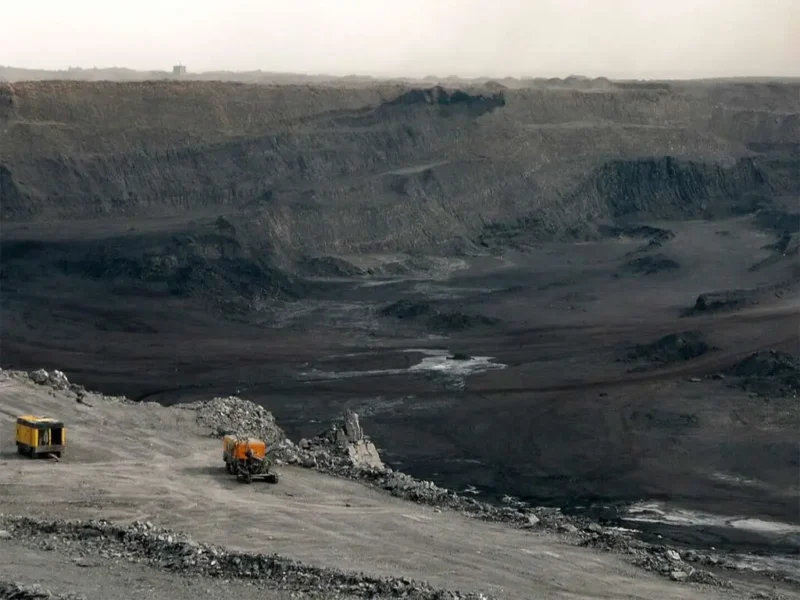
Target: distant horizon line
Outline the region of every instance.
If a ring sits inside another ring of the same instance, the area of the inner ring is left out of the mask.
[[[406,74],[383,74],[363,72],[355,72],[344,74],[325,72],[282,71],[265,70],[261,68],[237,70],[231,69],[214,69],[198,71],[190,71],[187,65],[179,62],[172,66],[181,66],[186,69],[183,75],[174,75],[172,68],[164,69],[139,69],[121,66],[87,67],[70,65],[59,68],[45,68],[23,67],[0,64],[0,70],[8,70],[51,73],[65,73],[85,71],[122,71],[145,74],[152,73],[161,73],[177,79],[213,74],[251,74],[255,73],[268,75],[319,78],[355,78],[393,80],[400,79],[450,79],[473,80],[502,80],[506,79],[525,80],[571,79],[621,81],[692,81],[715,80],[756,79],[800,79],[800,74],[792,75],[749,74],[745,75],[713,75],[686,77],[624,77],[597,75],[591,76],[572,73],[568,75],[509,75],[465,75],[451,74],[447,75],[433,74],[422,75]]]

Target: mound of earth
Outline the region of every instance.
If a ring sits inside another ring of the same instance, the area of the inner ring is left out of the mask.
[[[443,109],[443,114],[450,114],[453,108],[465,107],[471,115],[476,116],[489,112],[497,108],[505,106],[506,100],[503,91],[498,91],[491,95],[477,94],[471,94],[462,90],[448,90],[439,85],[431,88],[414,88],[402,94],[385,105],[389,106],[404,105],[434,105]]]
[[[321,256],[317,257],[307,257],[300,261],[298,265],[298,269],[302,274],[307,276],[328,277],[351,277],[364,275],[366,272],[362,269],[343,259],[332,256]]]
[[[645,225],[599,225],[597,228],[598,233],[610,237],[620,238],[625,237],[649,239],[652,242],[660,244],[666,241],[673,239],[676,235],[671,230]]]
[[[705,340],[704,333],[697,331],[684,331],[684,332],[669,334],[649,344],[637,344],[627,353],[627,359],[633,361],[643,359],[651,362],[666,363],[689,360],[709,352],[712,348]]]
[[[422,301],[417,302],[407,299],[402,299],[381,309],[379,315],[406,320],[413,320],[424,316],[428,316],[425,322],[426,327],[433,330],[442,332],[463,330],[479,326],[497,325],[501,320],[479,314],[469,314],[458,311],[444,311],[434,308],[430,303]]]
[[[649,275],[664,272],[669,272],[674,271],[680,268],[680,263],[661,254],[656,255],[646,256],[630,260],[624,265],[623,270],[631,273],[638,274]]]
[[[784,394],[797,395],[800,391],[800,362],[798,358],[787,353],[773,350],[768,350],[752,354],[729,369],[728,373],[733,376],[738,377],[740,385],[746,389],[765,394]]]
[[[440,312],[428,318],[427,323],[428,328],[441,332],[450,331],[458,331],[468,329],[479,326],[489,326],[498,324],[501,320],[494,318],[479,314],[468,314],[460,312]]]
[[[400,319],[412,319],[420,316],[429,314],[434,310],[431,304],[427,302],[416,302],[406,299],[402,299],[387,306],[380,310],[381,316],[394,317]]]
[[[699,295],[691,312],[697,313],[714,312],[739,308],[756,302],[756,290],[724,290],[704,293]]]

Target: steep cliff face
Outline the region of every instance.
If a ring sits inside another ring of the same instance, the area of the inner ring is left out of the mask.
[[[139,231],[135,229],[68,240],[53,239],[41,240],[19,239],[3,240],[0,267],[0,283],[6,296],[11,298],[20,290],[39,287],[61,286],[63,291],[70,290],[69,280],[78,286],[91,282],[116,295],[139,298],[143,303],[162,300],[192,301],[212,311],[232,316],[257,310],[267,301],[296,299],[307,294],[312,286],[274,266],[276,261],[268,244],[251,241],[245,244],[240,241],[235,227],[221,218],[209,223],[188,225],[159,231]]]
[[[627,161],[609,161],[595,171],[575,196],[596,196],[609,216],[618,217],[639,214],[663,218],[677,218],[701,216],[716,208],[717,212],[734,212],[751,207],[752,198],[769,195],[770,190],[765,176],[752,159],[742,159],[727,167],[717,164],[678,160],[667,156],[656,158]]]
[[[16,84],[5,91],[5,128],[0,153],[0,196],[3,220],[75,219],[215,213],[237,213],[253,234],[269,240],[281,252],[453,251],[474,243],[487,226],[530,223],[538,236],[557,235],[593,219],[644,214],[672,218],[744,210],[770,195],[797,193],[800,158],[792,145],[800,117],[797,84],[753,84],[618,86],[600,89],[455,90],[384,87],[346,89],[194,82],[41,82]]]
[[[13,179],[11,171],[4,165],[0,165],[0,200],[2,200],[4,205],[7,203],[9,207],[18,207],[23,206],[25,200],[17,184]]]

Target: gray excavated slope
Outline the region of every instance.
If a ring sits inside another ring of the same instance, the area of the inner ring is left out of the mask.
[[[655,86],[628,84],[588,90],[557,88],[494,91],[486,87],[464,91],[417,90],[390,84],[356,89],[301,86],[263,86],[216,82],[41,82],[5,84],[0,90],[0,119],[5,131],[0,153],[0,188],[3,220],[153,216],[245,210],[252,233],[280,252],[462,251],[482,235],[497,238],[497,229],[521,227],[539,236],[565,234],[593,218],[646,214],[669,218],[729,212],[772,196],[798,193],[796,140],[800,137],[800,86],[795,83],[677,83]]]

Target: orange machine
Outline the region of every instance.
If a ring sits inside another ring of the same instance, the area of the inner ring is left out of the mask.
[[[256,477],[277,483],[278,479],[277,474],[271,471],[272,461],[267,452],[267,447],[265,441],[259,439],[225,435],[223,439],[223,458],[228,472],[236,475],[237,480],[249,483]]]

